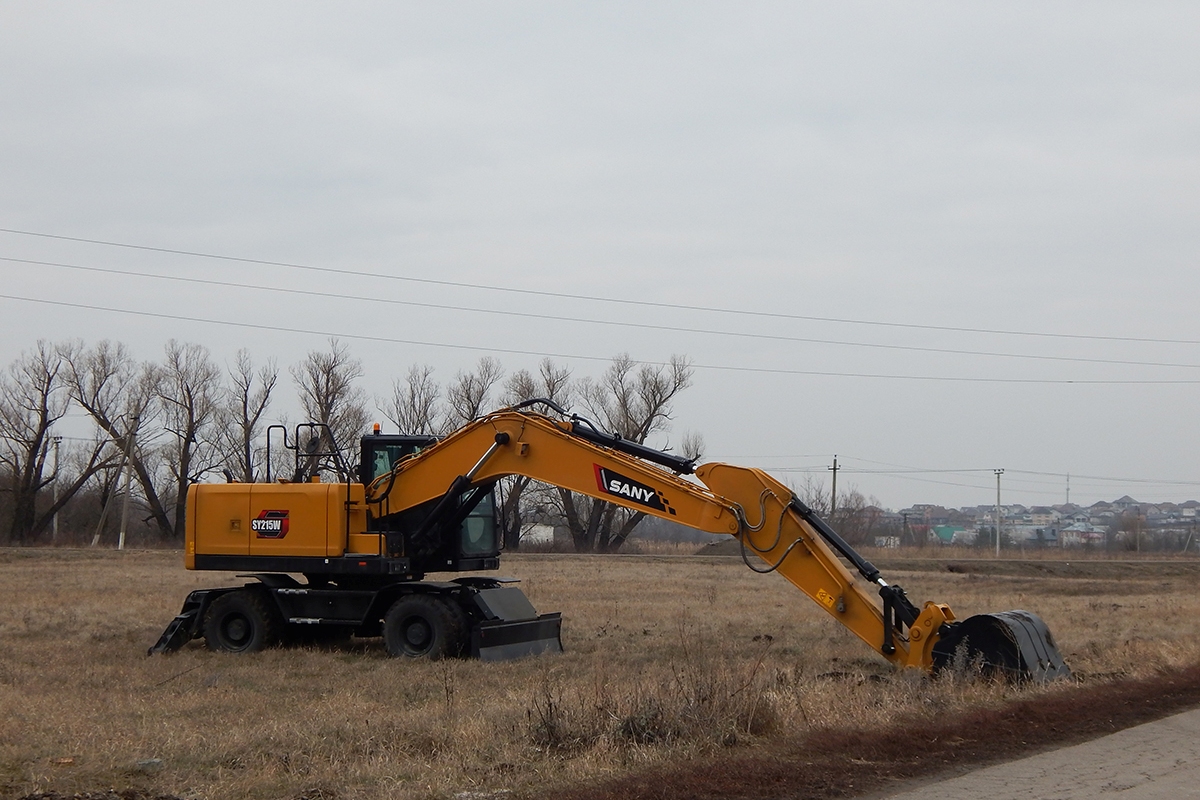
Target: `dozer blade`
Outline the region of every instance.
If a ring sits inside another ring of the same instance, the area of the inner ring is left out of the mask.
[[[559,613],[541,615],[533,619],[517,621],[494,620],[480,623],[471,632],[471,655],[485,661],[501,661],[542,654],[563,652],[561,641],[561,617]]]
[[[470,655],[485,661],[500,661],[547,653],[559,653],[563,650],[561,642],[561,613],[538,614],[526,596],[517,587],[498,587],[479,591],[472,598],[485,619],[475,625],[471,630]]]
[[[1071,672],[1060,653],[1046,624],[1035,614],[1020,609],[998,613],[977,615],[960,622],[947,624],[940,633],[940,638],[933,648],[934,665],[938,669],[960,665],[970,668],[977,665],[986,673],[1001,675],[1010,679],[1042,682],[1071,676]]]

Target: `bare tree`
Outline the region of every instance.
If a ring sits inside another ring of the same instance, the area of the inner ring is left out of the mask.
[[[639,365],[626,354],[616,356],[600,380],[584,379],[579,386],[579,394],[586,408],[599,424],[631,441],[642,444],[651,436],[668,428],[676,396],[691,385],[693,371],[686,357],[673,356],[666,366]],[[645,516],[644,512],[631,510],[596,499],[577,496],[561,487],[558,491],[563,518],[571,532],[574,548],[580,552],[617,552]],[[692,437],[689,447],[698,448],[702,446],[699,439]]]
[[[88,511],[62,504],[66,519],[75,521],[74,537],[77,542],[81,534],[88,533],[95,539],[97,522],[113,496],[119,492],[120,480],[124,473],[122,461],[123,455],[111,437],[97,426],[93,426],[92,435],[88,440],[72,442],[73,446],[67,448],[60,470],[60,487],[65,480],[70,485],[87,473],[92,453],[103,453],[103,458],[96,463],[85,483],[81,485],[74,499],[81,500]],[[112,519],[119,524],[119,518],[114,515]],[[60,501],[63,492],[59,489]]]
[[[837,531],[852,545],[872,545],[877,534],[883,533],[879,500],[873,497],[867,498],[856,487],[852,486],[838,495],[837,508],[830,521],[831,526]]]
[[[339,462],[335,468],[341,480],[346,478],[344,468],[350,468],[359,438],[365,431],[370,421],[365,391],[355,383],[363,375],[362,362],[351,356],[348,347],[336,339],[331,339],[329,351],[311,351],[301,363],[292,367],[291,372],[298,391],[301,407],[308,420],[325,425],[333,437],[333,442],[324,441],[322,450],[339,452]],[[315,464],[309,464],[309,470],[315,468]]]
[[[496,359],[489,357],[482,357],[473,370],[466,372],[459,371],[446,389],[447,406],[445,432],[449,432],[474,420],[484,413],[489,403],[492,390],[502,377],[503,369]]]
[[[799,486],[791,485],[792,491],[804,504],[815,512],[820,518],[829,520],[830,500],[829,492],[824,482],[818,479],[811,474],[806,474]]]
[[[441,431],[439,401],[441,392],[439,385],[432,379],[433,367],[426,365],[412,365],[404,379],[396,379],[393,383],[393,395],[380,410],[396,426],[401,434],[416,435],[436,435]]]
[[[510,406],[535,398],[548,399],[563,407],[569,407],[571,400],[571,373],[567,367],[556,364],[549,357],[540,362],[537,375],[523,369],[512,374],[504,384],[503,404]],[[505,550],[519,550],[524,521],[530,517],[530,504],[525,503],[526,490],[530,484],[530,479],[524,476],[512,476],[497,483],[497,495],[499,516]],[[531,505],[540,505],[540,500],[535,497]]]
[[[806,475],[800,487],[793,487],[796,496],[852,545],[873,545],[874,536],[885,534],[878,497],[867,498],[853,485],[838,492],[836,510],[830,513],[830,491],[824,482],[811,475]]]
[[[80,470],[65,484],[60,481],[57,501],[50,504],[39,503],[41,491],[60,476],[52,472],[47,475],[47,458],[53,445],[52,427],[68,412],[70,396],[63,378],[64,362],[55,346],[39,340],[33,350],[22,354],[0,377],[0,463],[8,479],[13,512],[9,536],[12,542],[25,543],[34,539],[45,530],[52,518],[105,462],[102,458],[103,443],[97,443],[90,451]],[[60,465],[56,462],[53,469],[58,470]]]
[[[598,382],[586,377],[580,384],[579,395],[590,414],[605,428],[637,443],[644,443],[650,436],[667,428],[670,421],[675,396],[691,385],[694,372],[684,356],[672,356],[668,365],[658,366],[647,364],[638,365],[628,354],[618,354]]]
[[[190,485],[219,465],[220,453],[216,424],[222,390],[221,373],[205,347],[195,344],[184,344],[172,339],[165,346],[165,356],[156,386],[158,399],[161,404],[163,421],[168,437],[162,449],[163,464],[171,482],[155,494],[157,502],[173,505],[172,532],[175,537],[182,537],[185,523],[187,491]]]
[[[687,458],[694,462],[699,463],[704,456],[705,450],[705,443],[702,433],[689,430],[684,432],[680,446],[681,454]]]
[[[161,372],[159,366],[151,363],[138,364],[122,344],[103,340],[90,350],[78,341],[62,346],[61,351],[66,366],[72,399],[88,413],[102,432],[109,437],[119,454],[129,452],[129,461],[143,493],[147,512],[162,536],[169,537],[175,534],[175,519],[159,497],[156,451],[161,441],[160,432],[154,428],[162,408],[158,403]]]
[[[228,468],[243,482],[256,482],[258,475],[257,464],[265,446],[259,442],[263,427],[263,416],[270,405],[272,394],[278,380],[278,368],[274,359],[269,359],[263,366],[256,368],[248,351],[242,348],[237,354],[234,366],[229,369],[230,385],[223,393],[217,434],[222,444]]]
[[[1143,518],[1138,507],[1124,511],[1110,527],[1114,529],[1115,539],[1123,550],[1140,552],[1144,543]]]

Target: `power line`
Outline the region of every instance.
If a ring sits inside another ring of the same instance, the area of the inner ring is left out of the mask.
[[[0,261],[43,266],[95,273],[161,280],[199,285],[273,292],[285,294],[422,308],[477,313],[560,322],[601,325],[649,330],[810,344],[817,344],[903,351],[1110,365],[1200,369],[1200,364],[1027,354],[849,341],[685,327],[514,311],[356,295],[181,276],[0,256]]]
[[[1199,345],[1200,340],[1092,335],[934,325],[793,314],[709,306],[670,303],[528,289],[488,284],[444,280],[326,267],[295,263],[151,246],[6,228],[0,228],[0,232],[26,236],[136,250],[269,266],[331,274],[537,296],[594,302],[776,319],[785,319],[920,330],[1080,340]]]
[[[239,321],[215,320],[206,318],[103,306],[6,294],[0,294],[0,299],[151,318],[288,333],[417,346],[589,361],[610,361],[612,356],[595,356],[477,345],[467,345],[396,338],[392,337],[287,327]],[[723,364],[697,363],[689,364],[694,369],[742,373],[916,381],[1040,385],[1198,385],[1200,379],[1161,380],[1000,378],[961,376],[924,376],[920,375],[807,370],[738,366]],[[658,366],[669,366],[666,362],[642,360],[638,362]]]
[[[1080,474],[1071,472],[1072,478],[1077,478],[1115,483],[1137,483],[1161,485],[1200,486],[1200,481],[1183,481],[1142,478],[1127,478],[1109,477]],[[1026,470],[1011,470],[1017,473],[1032,475],[1063,477],[1066,473],[1055,473]]]
[[[855,474],[873,474],[900,477],[906,475],[935,474],[963,474],[989,472],[994,470],[979,468],[948,469],[922,468],[888,462],[875,461],[859,457],[842,455],[841,458],[892,467],[895,469],[865,469],[841,466],[838,471]],[[1157,486],[1200,486],[1200,481],[1151,478],[1133,478],[1086,475],[1072,472],[1070,477],[1106,483],[1133,483]],[[1017,469],[1007,469],[1007,473],[1065,479],[1066,473]],[[823,466],[785,467],[771,467],[775,472],[819,472],[827,468]],[[1047,486],[1047,480],[1023,480],[1019,478],[1010,478],[1009,483],[1024,483],[1036,486]],[[817,458],[823,455],[790,456],[786,455],[755,457],[760,459],[773,458]],[[1076,484],[1077,487],[1099,488],[1100,484]],[[1047,491],[1040,493],[1053,494],[1058,493]],[[1032,493],[1038,493],[1033,490],[1022,490]]]
[[[1181,481],[1161,479],[1107,477],[1086,475],[1070,472],[1072,477],[1118,483],[1142,483],[1166,485],[1191,485],[1200,486],[1200,481]],[[844,458],[919,472],[938,472],[942,470],[929,470],[891,462],[881,462],[854,456],[842,456]],[[1049,477],[1062,478],[1066,476],[1066,472],[1054,472],[1014,469],[1007,469],[1006,474],[1011,473]],[[992,470],[964,469],[965,470],[943,470],[952,472],[973,472],[984,471],[988,472]]]
[[[994,487],[984,484],[977,484],[918,477],[910,473],[885,473],[881,472],[872,474],[893,478],[906,481],[937,485],[976,489],[983,491],[988,491]],[[810,467],[788,468],[773,467],[769,470],[773,473],[802,474],[817,474],[826,472],[829,468],[825,466],[814,466]],[[1062,493],[1060,489],[1044,489],[1022,488],[1016,493],[1022,496],[1031,495],[1058,496]],[[994,470],[985,470],[989,473]]]
[[[841,471],[854,474],[877,474],[890,475],[913,474],[964,474],[973,473],[992,472],[991,469],[897,469],[888,470],[884,469],[861,469],[842,467]]]
[[[899,474],[890,476],[900,480],[905,480],[933,484],[987,490],[989,486],[950,481],[924,478],[920,478],[909,474]],[[773,468],[771,472],[786,473],[815,473],[827,471],[827,467],[822,466],[818,468],[798,468],[794,469],[782,468]]]

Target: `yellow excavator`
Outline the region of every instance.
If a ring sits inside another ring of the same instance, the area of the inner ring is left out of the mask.
[[[320,482],[319,466],[339,457],[327,427],[308,422],[283,433],[283,445],[295,454],[296,469],[290,479],[265,483],[194,484],[187,495],[186,568],[243,572],[255,580],[243,586],[193,591],[150,653],[169,652],[200,636],[215,651],[252,652],[295,632],[329,636],[380,636],[392,655],[433,658],[464,655],[499,660],[562,650],[560,614],[539,614],[512,581],[471,575],[443,581],[425,580],[427,574],[497,570],[500,556],[493,489],[506,475],[526,477],[707,532],[737,537],[746,565],[758,572],[777,572],[895,666],[931,671],[955,663],[976,664],[993,673],[1041,681],[1071,674],[1042,619],[1025,610],[983,614],[959,621],[947,605],[929,601],[918,607],[782,483],[757,469],[718,463],[695,464],[686,458],[629,441],[542,398],[485,415],[442,439],[373,433],[361,438],[357,481],[342,464],[343,482]],[[533,412],[534,405],[547,408],[557,416]]]

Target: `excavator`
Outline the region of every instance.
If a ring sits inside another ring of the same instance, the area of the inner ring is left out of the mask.
[[[270,480],[260,483],[193,484],[187,496],[185,568],[237,572],[252,580],[243,586],[194,590],[149,653],[168,653],[199,637],[216,651],[251,652],[298,632],[330,637],[381,636],[391,655],[434,659],[460,656],[502,660],[562,650],[560,613],[540,614],[512,579],[469,576],[427,581],[426,574],[476,573],[499,569],[500,546],[496,532],[494,486],[505,476],[523,476],[703,531],[737,538],[745,565],[760,573],[776,572],[894,666],[934,672],[957,664],[1020,680],[1046,681],[1071,675],[1045,623],[1034,613],[1016,610],[958,619],[946,603],[916,605],[785,485],[759,469],[714,462],[703,464],[620,437],[546,399],[534,399],[480,417],[443,438],[372,433],[361,438],[357,479],[341,464],[342,481],[322,482],[320,465],[340,460],[327,427],[303,422],[282,444],[296,455],[292,479]]]

